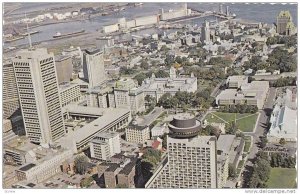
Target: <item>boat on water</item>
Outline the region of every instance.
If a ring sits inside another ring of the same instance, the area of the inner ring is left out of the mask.
[[[52,38],[57,38],[68,37],[76,35],[82,34],[86,31],[84,30],[80,30],[82,31],[70,32],[72,33],[61,34],[60,32],[56,32],[56,34],[52,36],[54,37]]]
[[[30,34],[31,35],[39,33],[41,31],[36,30],[36,31],[29,32]],[[28,34],[28,32],[20,34],[23,36],[27,36]]]
[[[26,37],[24,36],[20,36],[22,37],[17,37],[4,40],[4,43],[8,43],[13,42],[18,40],[23,39]]]

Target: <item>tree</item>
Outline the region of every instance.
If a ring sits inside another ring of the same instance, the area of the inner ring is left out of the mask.
[[[283,145],[287,143],[286,142],[284,138],[281,138],[279,142],[282,146]]]
[[[166,72],[162,70],[158,70],[155,74],[156,77],[159,78],[164,78],[169,77],[169,73]]]
[[[254,166],[254,170],[258,175],[261,181],[266,182],[268,179],[270,174],[271,168],[269,161],[264,159],[258,159],[255,164]]]
[[[82,175],[86,173],[88,165],[88,158],[84,155],[80,155],[76,157],[75,160],[75,166],[76,172]]]
[[[236,132],[238,128],[237,124],[233,121],[228,124],[226,123],[225,127],[225,131],[229,134],[233,134],[233,136]]]
[[[140,73],[136,75],[133,79],[137,80],[139,85],[143,84],[142,83],[147,77],[145,73]]]
[[[234,165],[230,163],[228,167],[228,176],[231,178],[235,178],[237,176],[236,172],[236,168],[233,166]]]
[[[148,70],[150,66],[149,65],[147,61],[143,60],[142,59],[141,65],[140,65],[142,69]]]
[[[267,137],[264,136],[260,138],[261,142],[260,143],[261,148],[264,148],[268,142]]]
[[[93,181],[93,178],[91,177],[87,177],[89,178],[84,178],[80,181],[80,185],[82,188],[86,188],[91,186]]]

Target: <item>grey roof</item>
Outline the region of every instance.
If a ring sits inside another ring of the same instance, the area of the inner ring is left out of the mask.
[[[217,141],[217,150],[219,150],[223,152],[224,153],[225,153],[229,154],[231,147],[235,137],[235,135],[220,135]]]

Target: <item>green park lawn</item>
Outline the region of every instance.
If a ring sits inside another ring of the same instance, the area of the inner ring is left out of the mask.
[[[255,125],[258,114],[251,115],[253,114],[249,113],[245,113],[243,114],[237,113],[228,113],[218,112],[214,112],[208,114],[205,119],[210,123],[214,122],[217,123],[224,123],[225,121],[229,123],[232,121],[234,121],[236,117],[236,122],[239,127],[240,130],[244,132],[252,132]],[[245,118],[242,117],[247,117]]]
[[[267,182],[268,188],[295,188],[296,169],[294,168],[272,168],[271,171],[269,179]]]

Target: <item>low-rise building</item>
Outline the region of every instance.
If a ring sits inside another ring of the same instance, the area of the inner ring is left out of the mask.
[[[70,130],[67,130],[67,134],[57,142],[59,144],[71,150],[76,153],[85,149],[89,148],[91,140],[100,132],[111,131],[115,131],[119,129],[124,128],[131,121],[131,117],[130,110],[126,109],[118,108],[103,108],[89,107],[73,105],[68,105],[65,107],[63,107],[63,111],[65,119],[73,119],[73,122],[84,119],[88,122],[83,126],[81,125]]]
[[[258,107],[258,109],[262,109],[268,93],[269,87],[269,82],[265,81],[252,81],[251,83],[243,84],[237,89],[227,89],[222,91],[216,98],[216,104],[220,106],[241,104],[254,105]],[[233,87],[236,87],[236,83],[235,86]]]
[[[176,77],[176,73],[175,76],[171,68],[170,73],[170,77],[168,78],[156,78],[154,74],[153,74],[151,78],[146,79],[139,88],[143,91],[145,96],[148,95],[152,96],[152,97],[156,98],[157,102],[162,95],[166,93],[170,93],[171,95],[175,95],[177,91],[196,92],[197,90],[197,78],[192,75],[190,76],[192,77]]]
[[[280,139],[282,138],[289,142],[296,142],[297,138],[297,110],[293,110],[286,106],[282,106],[282,108],[280,105],[276,104],[274,108],[270,119],[270,123],[271,125],[268,133],[267,134],[268,141],[271,142],[275,143],[279,143]]]
[[[45,157],[43,158],[39,161],[32,163],[28,163],[24,165],[17,170],[16,171],[16,175],[19,181],[23,181],[24,180],[28,182],[37,183],[43,182],[43,181],[48,179],[53,176],[61,172],[61,166],[62,162],[72,157],[72,152],[69,150],[57,150],[51,154],[49,154]]]
[[[220,135],[217,142],[217,168],[218,188],[223,188],[225,185],[227,181],[229,174],[228,175],[229,165],[233,165],[234,168],[237,168],[237,166],[241,158],[243,152],[244,144],[244,139],[243,141],[240,137],[238,138],[234,136],[236,135]]]

